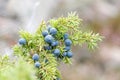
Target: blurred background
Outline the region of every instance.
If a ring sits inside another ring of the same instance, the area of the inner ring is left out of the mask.
[[[76,11],[79,16],[79,17],[83,19],[83,25],[88,29],[92,30],[97,33],[99,33],[106,38],[101,42],[103,43],[99,43],[99,48],[95,50],[97,51],[91,52],[87,50],[86,46],[82,46],[84,47],[75,46],[73,49],[74,54],[73,63],[72,65],[67,65],[61,64],[60,68],[63,78],[62,80],[120,80],[120,0],[0,0],[0,51],[1,55],[6,54],[11,54],[11,47],[16,44],[19,37],[18,32],[20,29],[24,29],[32,33],[34,32],[39,25],[42,20],[46,21],[52,18],[57,18],[61,16],[62,15],[66,16],[68,12],[72,12]]]

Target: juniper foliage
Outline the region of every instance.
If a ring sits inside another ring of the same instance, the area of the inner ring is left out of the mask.
[[[66,33],[68,33],[73,45],[78,45],[82,46],[83,44],[87,44],[87,45],[90,50],[94,50],[97,46],[98,42],[102,40],[102,38],[98,33],[96,34],[92,32],[85,32],[81,30],[82,19],[79,18],[76,14],[77,13],[69,13],[67,17],[61,17],[57,19],[52,19],[47,22],[43,21],[42,21],[40,25],[34,34],[29,33],[29,32],[22,30],[20,32],[20,37],[25,39],[27,43],[25,44],[27,45],[18,45],[18,44],[13,47],[14,54],[19,58],[23,57],[22,58],[22,64],[19,60],[18,63],[19,63],[16,67],[14,63],[10,63],[13,65],[8,67],[11,67],[12,74],[9,74],[8,70],[9,72],[8,68],[2,68],[1,67],[5,67],[4,66],[5,65],[9,65],[8,62],[6,63],[6,59],[3,65],[0,66],[0,69],[1,72],[2,72],[2,77],[0,77],[1,79],[0,80],[7,80],[9,79],[14,80],[20,80],[17,78],[22,78],[22,80],[57,80],[57,78],[61,78],[60,71],[59,72],[58,67],[61,61],[67,64],[71,64],[71,59],[67,57],[63,57],[63,53],[65,52],[64,48],[65,48],[63,36]],[[45,43],[44,38],[42,35],[42,31],[45,30],[48,25],[49,25],[57,29],[57,34],[54,36],[57,41],[59,41],[59,45],[55,47],[60,50],[60,53],[59,58],[54,56],[52,53],[53,50],[44,50],[44,46],[46,45],[46,41]],[[31,68],[32,65],[34,65],[34,61],[32,60],[32,56],[36,53],[38,54],[40,58],[39,61],[41,65],[39,68]],[[7,72],[8,75],[5,75],[9,77],[8,78],[5,79],[3,74],[6,73]],[[21,75],[22,74],[20,70],[20,69],[24,69],[22,73],[26,75]],[[14,73],[16,77],[15,78],[11,78],[10,76],[14,75]],[[18,75],[20,72],[20,76],[18,76]],[[35,78],[34,75],[37,76]],[[6,71],[5,72],[3,72],[4,70]],[[3,63],[0,62],[0,63],[1,64]],[[2,69],[3,69],[3,71],[2,71],[1,70]],[[34,74],[34,70],[35,72],[35,74]],[[31,73],[32,71],[33,73]],[[14,67],[16,68],[13,68]]]

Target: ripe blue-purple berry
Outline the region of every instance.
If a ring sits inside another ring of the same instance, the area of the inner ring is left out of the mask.
[[[52,43],[54,39],[51,35],[47,35],[45,38],[45,41],[48,43]]]
[[[55,28],[50,28],[50,34],[52,35],[56,35],[57,33],[57,29]]]
[[[67,56],[67,52],[64,52],[63,55],[65,58]]]
[[[50,33],[50,29],[53,28],[49,25],[48,24],[47,29]]]
[[[63,37],[64,39],[65,40],[69,38],[69,34],[67,33],[65,33]]]
[[[53,41],[55,42],[52,42],[51,46],[54,46],[52,47],[57,46],[58,46],[59,42],[57,41]]]
[[[68,53],[67,51],[67,57],[70,58],[73,56],[73,53],[69,51]]]
[[[42,34],[44,37],[48,35],[49,34],[47,30],[46,30],[42,32]]]
[[[65,42],[66,47],[67,46],[71,46],[72,42],[70,39],[66,39]]]
[[[39,59],[39,55],[38,54],[34,54],[32,57],[32,58],[34,61],[38,61]]]
[[[38,62],[39,61],[35,62],[35,67],[39,68],[40,67],[40,63]]]
[[[26,39],[22,38],[20,39],[19,40],[19,44],[21,45],[25,45],[26,43]]]
[[[59,49],[55,49],[53,52],[53,53],[55,56],[59,56],[60,54],[60,50]]]
[[[70,46],[66,46],[64,49],[66,51],[68,51],[72,48]]]
[[[44,46],[44,49],[47,50],[51,50],[53,48],[50,46]]]
[[[59,44],[59,42],[58,41],[54,41],[56,42],[56,46],[60,45]]]
[[[58,80],[60,80],[60,78],[55,79]]]

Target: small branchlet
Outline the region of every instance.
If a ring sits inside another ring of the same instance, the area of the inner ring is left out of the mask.
[[[96,48],[97,47],[97,43],[102,40],[102,37],[98,34],[96,34],[92,32],[85,32],[81,30],[80,26],[82,22],[82,20],[75,14],[77,13],[71,13],[66,17],[61,17],[57,19],[52,19],[47,22],[49,23],[42,21],[40,25],[34,34],[31,34],[25,31],[20,31],[20,37],[23,38],[20,42],[19,41],[20,45],[16,45],[13,47],[14,53],[14,54],[19,56],[23,56],[25,61],[35,65],[36,69],[36,75],[39,80],[56,80],[61,77],[60,73],[57,67],[59,66],[59,62],[63,61],[65,63],[71,63],[71,57],[73,56],[71,46],[74,45],[80,45],[80,46],[85,43],[89,46],[87,47],[92,50]],[[33,58],[33,54],[34,56]]]

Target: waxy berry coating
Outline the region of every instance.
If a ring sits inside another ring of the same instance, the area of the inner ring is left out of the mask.
[[[73,53],[69,51],[68,53],[67,51],[67,57],[70,58],[73,56]]]
[[[60,78],[55,79],[58,80],[60,80]]]
[[[50,29],[53,28],[49,25],[48,24],[47,29],[50,33]]]
[[[66,51],[68,51],[72,48],[70,46],[66,46],[64,49]]]
[[[52,43],[54,39],[51,35],[47,35],[45,38],[45,41],[48,43]]]
[[[32,58],[34,61],[38,61],[39,59],[39,55],[38,54],[34,54],[32,57]]]
[[[46,30],[42,32],[42,34],[44,37],[48,35],[49,34],[47,30]]]
[[[72,42],[70,39],[66,39],[65,42],[66,47],[67,46],[71,46]]]
[[[44,46],[44,49],[47,50],[51,50],[53,48],[50,46]]]
[[[67,56],[67,52],[64,52],[63,55],[65,58]]]
[[[40,67],[40,63],[39,62],[35,62],[35,67],[39,68]]]
[[[56,35],[57,33],[57,29],[55,28],[50,28],[50,34],[52,35]]]
[[[26,39],[22,38],[20,39],[19,40],[19,44],[21,45],[25,45],[26,43]]]
[[[60,50],[59,49],[55,49],[53,52],[53,53],[55,56],[59,56],[60,54]]]
[[[65,40],[69,38],[69,34],[67,33],[65,33],[63,37],[64,39]]]
[[[52,42],[51,46],[54,46],[52,47],[57,46],[58,46],[59,42],[57,41],[53,41],[55,42]]]

